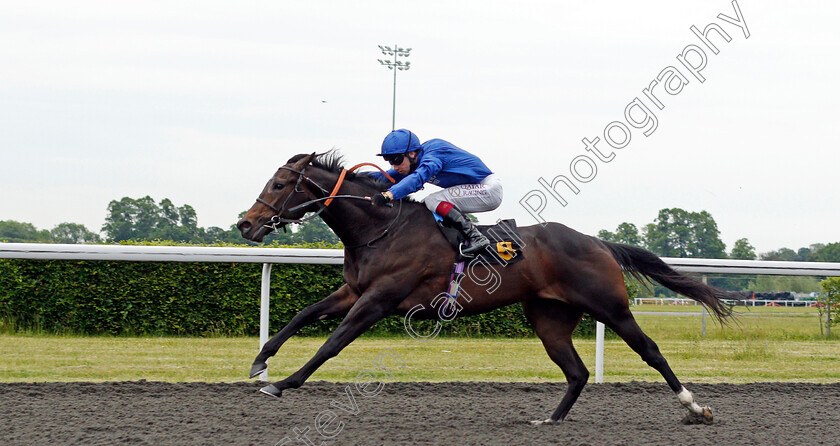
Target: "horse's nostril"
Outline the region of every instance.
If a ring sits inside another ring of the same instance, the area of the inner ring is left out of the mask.
[[[237,227],[240,231],[245,231],[249,230],[252,226],[252,224],[248,221],[243,219],[238,222]]]

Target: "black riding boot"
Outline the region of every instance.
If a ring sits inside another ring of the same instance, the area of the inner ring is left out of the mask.
[[[463,234],[465,238],[469,240],[469,246],[461,249],[461,254],[465,256],[471,256],[490,245],[490,241],[473,225],[469,218],[453,207],[443,218],[448,224],[456,229]]]

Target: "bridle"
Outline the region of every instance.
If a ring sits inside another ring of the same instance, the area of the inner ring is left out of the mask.
[[[285,225],[290,223],[299,224],[310,220],[320,215],[329,205],[333,199],[358,199],[370,202],[371,198],[353,195],[336,195],[345,178],[346,174],[366,165],[376,167],[394,184],[395,180],[383,170],[374,164],[368,163],[361,163],[348,170],[343,168],[336,184],[331,192],[326,189],[317,182],[305,174],[306,167],[300,170],[281,165],[280,169],[284,169],[298,174],[298,178],[292,191],[287,197],[279,209],[274,205],[260,197],[256,198],[257,202],[270,208],[275,214],[263,227],[277,231],[279,226],[285,230]],[[326,196],[320,198],[312,199],[286,210],[292,196],[296,193],[306,193],[300,186],[304,180],[322,191]],[[291,219],[280,217],[285,212],[292,213],[316,203],[320,205],[320,209],[308,217],[297,219]],[[372,248],[371,244],[387,235],[389,231],[401,214],[401,200],[397,215],[383,233],[368,242],[348,247],[350,249],[366,245]],[[392,206],[389,202],[388,207]]]
[[[277,230],[279,225],[284,226],[289,223],[302,223],[311,219],[317,216],[326,209],[326,206],[321,207],[318,211],[309,217],[298,219],[289,219],[279,216],[285,212],[289,202],[295,193],[304,193],[305,191],[301,189],[301,185],[304,180],[316,187],[326,194],[330,193],[314,180],[305,175],[305,166],[301,171],[287,166],[281,166],[280,169],[285,169],[298,174],[298,178],[293,190],[287,197],[279,209],[274,205],[263,199],[258,197],[255,201],[270,208],[275,214],[264,226]],[[294,212],[309,205],[319,200],[311,200],[287,210],[290,212]]]

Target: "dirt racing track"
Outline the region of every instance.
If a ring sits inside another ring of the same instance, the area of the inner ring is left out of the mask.
[[[699,403],[713,407],[716,420],[712,425],[683,425],[685,411],[664,383],[588,384],[566,421],[559,425],[531,426],[528,421],[547,418],[558,403],[566,384],[498,383],[391,383],[365,397],[343,383],[309,382],[298,390],[286,390],[281,401],[258,393],[261,383],[165,383],[140,381],[103,383],[0,383],[0,445],[48,444],[229,445],[322,444],[355,445],[540,445],[545,444],[592,445],[777,445],[840,444],[840,384],[757,383],[753,384],[687,384]]]

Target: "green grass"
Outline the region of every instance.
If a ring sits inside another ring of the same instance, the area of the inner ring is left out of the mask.
[[[787,314],[791,313],[798,314],[817,314],[817,309],[813,307],[788,307],[780,306],[776,307],[758,306],[735,306],[734,311],[739,314],[757,314],[761,315],[782,314]],[[649,312],[681,312],[694,313],[702,311],[702,305],[654,305],[646,304],[644,305],[635,305],[630,307],[634,312],[638,311]]]
[[[797,340],[807,341],[823,339],[824,335],[820,331],[820,321],[816,309],[795,307],[736,307],[735,312],[736,316],[728,321],[728,325],[722,327],[709,315],[706,319],[706,340],[763,340],[774,341]],[[703,311],[701,306],[658,306],[646,305],[633,307],[636,319],[644,331],[653,339],[695,340],[702,339],[702,317],[695,314]],[[667,316],[643,313],[674,312],[687,313],[683,316]]]
[[[815,309],[774,307],[738,308],[743,314],[731,326],[721,327],[708,317],[706,337],[701,337],[701,317],[690,314],[700,311],[700,306],[633,306],[639,325],[656,343],[682,381],[743,383],[761,381],[840,382],[840,327],[828,341],[821,336]],[[121,381],[128,380],[233,382],[248,380],[247,373],[257,351],[258,339],[249,337],[188,338],[176,337],[122,337],[53,335],[41,333],[11,333],[0,331],[0,381]],[[532,382],[564,381],[563,372],[547,358],[539,339],[469,338],[442,337],[426,342],[418,342],[406,336],[391,337],[362,337],[319,369],[311,380],[351,381],[363,370],[376,370],[373,362],[385,349],[395,351],[405,362],[404,368],[389,358],[384,363],[398,381],[509,381]],[[608,339],[605,346],[606,382],[662,381],[661,376],[646,364],[620,339]],[[270,379],[279,379],[292,373],[308,361],[326,339],[294,337],[269,362]],[[579,338],[574,342],[586,366],[594,373],[595,341]],[[638,314],[663,311],[687,313],[683,315]]]

